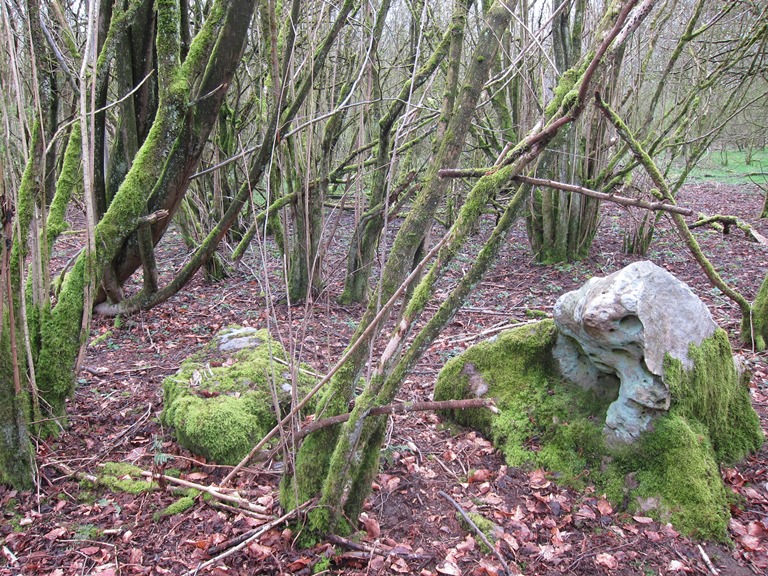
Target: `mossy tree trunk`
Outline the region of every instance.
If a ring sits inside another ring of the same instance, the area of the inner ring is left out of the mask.
[[[321,431],[306,438],[297,455],[292,475],[286,476],[281,492],[283,504],[290,508],[322,492],[320,506],[311,513],[309,532],[315,534],[344,529],[345,518],[355,520],[370,488],[370,479],[378,464],[378,445],[374,439],[366,437],[361,447],[358,443],[362,424],[356,408],[350,424],[346,425],[340,436],[338,427]],[[425,240],[431,226],[438,203],[447,186],[447,181],[438,177],[438,169],[443,166],[456,167],[484,84],[498,48],[498,38],[506,28],[511,18],[508,8],[496,1],[485,16],[486,24],[462,84],[456,107],[436,155],[424,179],[424,185],[397,235],[382,274],[380,301],[385,302],[393,296],[423,254]],[[325,417],[346,412],[362,369],[368,357],[374,331],[365,332],[378,315],[377,299],[371,299],[353,340],[363,339],[363,345],[359,345],[342,368],[334,376],[319,402],[318,415]],[[350,459],[352,451],[357,455]]]
[[[749,334],[742,334],[742,340],[749,342],[751,341],[757,350],[764,350],[768,341],[768,276],[766,276],[761,285],[752,306],[751,326],[749,328]]]
[[[105,303],[98,305],[96,310],[104,314],[122,314],[150,308],[175,295],[212,256],[223,238],[241,215],[243,208],[250,202],[255,186],[259,184],[272,163],[275,147],[280,144],[282,134],[289,133],[291,124],[307,98],[316,78],[320,76],[328,55],[336,40],[359,5],[354,0],[346,0],[342,5],[333,8],[333,21],[318,44],[303,75],[295,83],[289,99],[288,90],[281,90],[279,106],[270,111],[262,131],[261,143],[252,150],[247,172],[240,187],[222,216],[201,242],[185,264],[168,284],[151,293],[140,293],[115,304]],[[294,0],[291,10],[293,14],[286,23],[286,33],[282,40],[282,61],[279,75],[284,79],[288,78],[293,54],[296,26],[292,25],[299,20],[298,14],[301,4],[300,0]],[[130,277],[140,263],[138,252],[129,252],[116,263],[115,276],[121,282]],[[223,88],[230,84],[226,81],[221,81],[209,89],[208,97],[202,99],[201,104],[224,92]],[[162,202],[153,195],[150,199],[150,206],[160,209],[166,208]],[[206,74],[218,75],[218,60],[205,70]],[[193,175],[191,169],[178,172],[178,176],[188,179]],[[155,233],[165,231],[152,227],[154,242],[160,238]],[[240,55],[230,55],[231,63],[236,64]],[[194,45],[190,50],[190,55],[195,54]],[[229,40],[220,44],[226,46],[230,44]],[[291,195],[290,200],[295,201],[297,196]],[[201,150],[195,148],[195,153],[199,154]],[[277,197],[274,202],[282,202]],[[267,213],[273,214],[270,208]]]
[[[355,228],[347,257],[347,272],[343,291],[339,299],[340,303],[366,302],[370,295],[371,268],[385,222],[385,214],[390,208],[393,199],[391,195],[395,175],[394,148],[397,142],[396,124],[411,104],[414,93],[430,79],[448,54],[451,47],[458,48],[458,59],[452,59],[449,64],[449,85],[451,94],[445,97],[452,101],[456,96],[456,86],[450,79],[460,64],[461,49],[468,7],[471,1],[458,0],[455,5],[451,25],[430,57],[420,69],[415,70],[403,85],[384,115],[378,120],[377,149],[375,164],[379,168],[372,173],[366,208]],[[413,17],[411,25],[411,53],[414,58],[418,55],[415,47],[418,43],[419,27],[417,23],[420,16],[415,6],[411,13]]]
[[[111,202],[102,196],[104,212],[94,230],[96,252],[82,251],[70,269],[63,272],[57,293],[50,295],[47,270],[50,251],[55,236],[64,229],[63,214],[77,184],[80,165],[75,142],[81,131],[72,129],[63,163],[53,162],[60,169],[49,207],[45,201],[51,181],[41,176],[45,165],[44,130],[38,123],[23,178],[15,199],[16,205],[3,213],[9,217],[14,215],[11,259],[2,283],[6,291],[0,347],[2,365],[14,368],[0,375],[3,405],[13,406],[13,413],[48,423],[41,431],[47,431],[63,415],[65,399],[73,392],[75,365],[87,335],[89,315],[84,308],[84,292],[89,285],[109,276],[132,258],[130,252],[140,252],[136,232],[147,213],[164,208],[172,213],[176,209],[216,116],[226,88],[236,67],[246,38],[254,3],[247,0],[220,1],[213,4],[203,28],[191,44],[188,57],[182,61],[179,3],[174,0],[159,0],[155,3],[157,30],[155,41],[158,110],[148,121],[147,133]],[[108,76],[116,55],[144,3],[135,2],[126,10],[115,8],[97,64],[96,79]],[[13,439],[16,447],[0,448],[2,480],[23,487],[31,482],[31,466],[26,466],[11,478],[6,475],[16,469],[9,459],[30,451],[29,444],[24,445],[25,421],[2,413],[3,438]],[[29,23],[32,29],[39,21],[36,3],[29,2]],[[165,229],[167,221],[152,229],[155,241]],[[87,186],[94,196],[100,195],[100,186]]]
[[[338,429],[328,429],[309,436],[298,453],[293,476],[285,479],[281,495],[284,505],[291,507],[321,492],[319,504],[310,514],[305,533],[314,534],[348,529],[347,522],[356,520],[378,466],[379,450],[383,436],[384,420],[366,417],[371,408],[394,398],[408,372],[461,305],[471,289],[490,266],[507,230],[530,192],[523,186],[514,194],[494,231],[472,266],[435,315],[405,348],[405,343],[416,321],[434,294],[435,284],[470,233],[491,197],[536,160],[562,128],[575,121],[582,113],[600,62],[619,31],[634,1],[623,7],[618,3],[613,4],[602,22],[603,40],[592,59],[580,68],[579,89],[557,107],[546,127],[532,132],[511,151],[497,167],[477,171],[483,177],[473,188],[456,222],[436,249],[438,255],[429,272],[412,293],[371,379],[357,398],[349,420]],[[494,3],[486,15],[487,26],[480,38],[465,79],[454,116],[443,138],[438,159],[445,161],[460,142],[457,138],[474,109],[468,113],[467,106],[477,102],[482,75],[488,72],[499,37],[509,22],[509,13],[498,3]],[[437,170],[431,170],[425,181],[425,186],[395,240],[392,253],[383,271],[383,301],[402,292],[406,272],[411,269],[418,253],[421,235],[418,231],[428,227],[428,222],[420,219],[433,217],[429,193],[440,189]],[[356,336],[365,341],[335,375],[321,401],[317,414],[324,417],[345,410],[369,349],[374,308],[370,306]]]
[[[566,262],[583,259],[587,256],[596,231],[599,211],[599,200],[563,191],[548,189],[534,189],[527,226],[529,240],[536,259],[544,263]],[[545,178],[580,185],[594,177],[597,171],[596,161],[597,152],[603,144],[603,131],[594,133],[602,128],[587,115],[583,120],[561,132],[554,144],[553,149],[542,156],[536,172]],[[554,63],[559,71],[569,71],[581,57],[584,34],[583,25],[586,19],[588,2],[579,0],[556,14],[553,24],[553,41]],[[563,74],[554,92],[563,94],[570,90],[571,79]],[[561,4],[555,0],[552,7],[553,11]]]
[[[50,248],[44,219],[39,216],[46,214],[48,202],[53,195],[57,161],[57,148],[52,138],[56,130],[57,109],[60,97],[55,74],[55,62],[46,42],[41,25],[39,0],[27,0],[26,5],[31,35],[33,82],[39,88],[35,119],[32,123],[27,163],[17,192],[6,186],[5,176],[1,179],[0,192],[0,347],[0,482],[26,488],[32,484],[34,471],[33,450],[30,442],[31,422],[39,418],[39,402],[36,382],[27,378],[35,370],[28,364],[32,343],[28,335],[36,338],[41,318],[38,311],[48,302],[47,288],[50,278],[48,259]],[[32,277],[26,279],[21,272],[28,259],[38,264]],[[18,228],[26,231],[32,228],[33,235],[17,235]],[[26,305],[32,309],[29,315],[25,314]],[[25,284],[29,298],[24,301]]]

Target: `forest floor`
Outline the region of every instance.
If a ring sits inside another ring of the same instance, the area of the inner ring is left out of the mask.
[[[159,452],[172,457],[166,467],[180,469],[182,478],[202,485],[216,485],[230,469],[205,463],[177,446],[157,417],[162,408],[162,382],[187,355],[204,345],[219,328],[232,324],[267,327],[285,342],[293,341],[299,358],[322,373],[340,357],[363,308],[336,304],[344,264],[341,239],[329,249],[327,291],[310,306],[279,304],[279,260],[273,247],[255,247],[226,280],[212,285],[198,276],[181,294],[150,311],[119,320],[96,316],[85,366],[69,408],[69,424],[60,437],[38,444],[39,488],[30,494],[0,488],[0,575],[21,574],[313,574],[503,574],[502,558],[513,574],[539,575],[768,574],[768,447],[733,467],[722,469],[723,480],[734,493],[729,543],[700,542],[681,536],[671,526],[616,511],[592,488],[577,492],[561,485],[543,471],[508,468],[492,445],[475,432],[446,427],[437,415],[427,412],[391,417],[389,439],[355,545],[327,541],[305,551],[292,545],[297,527],[279,523],[229,556],[199,569],[200,565],[235,544],[237,537],[255,530],[266,521],[198,497],[184,513],[165,516],[159,513],[179,498],[171,486],[130,494],[81,481],[84,475],[101,473],[106,462],[128,462],[150,471]],[[521,221],[511,233],[497,264],[409,377],[399,397],[407,401],[430,399],[438,372],[447,359],[505,327],[527,320],[530,309],[550,313],[556,298],[594,275],[606,275],[637,259],[621,252],[621,233],[631,217],[627,210],[607,207],[589,258],[581,262],[544,267],[533,262]],[[753,372],[750,392],[764,429],[768,431],[768,355],[741,347],[736,340],[740,318],[738,308],[712,288],[664,217],[647,257],[687,282],[707,304]],[[768,247],[750,243],[738,229],[728,234],[699,229],[696,235],[720,273],[751,301],[768,269]],[[689,184],[678,201],[704,213],[738,215],[768,237],[768,223],[757,219],[763,199],[753,185]],[[235,482],[239,495],[256,504],[265,517],[279,517],[277,490],[280,475],[277,463],[261,463],[239,473]],[[498,525],[496,555],[482,550],[477,535],[461,522],[456,510],[441,493],[449,495],[465,510],[479,512]],[[188,254],[175,234],[169,234],[158,253],[166,277],[183,263]],[[446,286],[461,275],[486,233],[483,229],[453,266]],[[78,238],[68,235],[59,248],[64,252],[77,247]],[[340,236],[349,225],[344,217],[338,229]]]

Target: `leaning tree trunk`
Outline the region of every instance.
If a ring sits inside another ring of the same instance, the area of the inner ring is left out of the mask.
[[[60,276],[56,293],[50,295],[46,272],[51,241],[63,230],[63,213],[78,181],[79,159],[71,142],[79,136],[79,130],[73,130],[51,204],[46,233],[44,178],[40,177],[44,149],[41,142],[42,128],[35,128],[32,150],[17,195],[17,205],[4,215],[15,213],[9,275],[2,274],[4,286],[12,298],[6,301],[0,338],[1,364],[14,369],[0,371],[1,404],[12,406],[14,414],[51,424],[57,423],[65,411],[65,400],[72,394],[77,361],[88,333],[90,314],[83,294],[98,282],[122,255],[131,236],[144,225],[148,206],[175,208],[186,187],[186,183],[209,132],[225,90],[236,67],[246,38],[254,3],[247,0],[219,1],[212,5],[204,27],[191,46],[188,57],[182,62],[180,50],[179,7],[177,0],[157,0],[157,59],[158,107],[147,136],[103,216],[93,230],[95,240],[94,249],[81,252]],[[2,413],[0,443],[12,438],[15,447],[0,446],[2,480],[21,486],[31,483],[31,468],[22,457],[17,464],[9,458],[32,449],[25,440],[25,420]],[[116,9],[97,66],[110,66],[130,18],[130,11],[140,3],[133,3],[128,11]],[[151,260],[151,241],[149,254],[144,250],[145,282],[152,271],[148,265]],[[86,197],[86,206],[97,206],[91,194]],[[29,10],[31,27],[40,20]],[[23,466],[11,477],[6,476],[18,464]],[[22,280],[21,270],[29,277]],[[94,189],[86,185],[86,194]]]
[[[749,330],[743,329],[748,334],[742,334],[742,341],[749,342],[751,341],[755,348],[761,351],[765,349],[768,342],[768,274],[761,285],[752,306],[752,315]]]
[[[498,247],[526,195],[526,189],[522,188],[515,194],[486,246],[446,302],[406,350],[405,343],[414,323],[429,301],[439,278],[483,212],[486,203],[498,189],[508,186],[511,179],[536,160],[561,129],[576,120],[583,111],[596,70],[635,2],[631,1],[620,10],[615,3],[602,23],[605,37],[585,69],[574,70],[581,83],[558,108],[545,128],[531,133],[497,166],[473,172],[484,176],[473,189],[456,222],[440,244],[437,258],[430,271],[415,290],[375,370],[375,374],[355,403],[349,418],[340,430],[328,429],[320,436],[310,435],[298,454],[294,476],[284,482],[281,498],[285,504],[293,506],[310,498],[322,487],[321,497],[317,507],[311,511],[305,531],[311,534],[348,528],[347,523],[356,519],[378,466],[379,449],[383,435],[383,421],[367,418],[373,407],[394,397],[408,372],[442,327],[458,309],[471,288],[488,268]],[[465,82],[460,104],[443,141],[438,159],[450,158],[447,150],[458,144],[454,139],[457,132],[471,117],[465,106],[476,101],[479,87],[491,61],[498,38],[510,19],[506,8],[495,2],[486,17],[490,24],[481,37],[466,76],[473,82]],[[417,232],[411,225],[428,226],[421,218],[432,218],[429,193],[439,189],[433,166],[426,180],[425,187],[394,242],[392,257],[383,270],[384,300],[401,292],[405,286],[400,285],[418,249],[413,243]],[[330,410],[344,411],[362,361],[356,364],[353,355],[330,382],[330,388],[320,403],[319,415],[328,416]],[[357,336],[367,339],[365,349],[369,347],[372,317],[368,316]],[[331,459],[327,460],[330,444],[334,447]]]
[[[511,15],[508,7],[496,1],[486,15],[487,25],[480,38],[462,87],[455,113],[426,176],[423,187],[396,237],[382,274],[381,301],[385,302],[391,298],[414,267],[432,223],[437,206],[447,187],[448,181],[438,178],[438,168],[456,166],[479,98],[498,47],[497,39],[508,25]],[[310,513],[309,534],[323,534],[329,531],[345,531],[345,518],[356,519],[370,486],[368,480],[378,463],[378,448],[371,448],[360,453],[362,470],[354,472],[356,490],[354,494],[348,489],[350,477],[344,477],[345,462],[354,441],[336,427],[320,431],[307,437],[298,452],[292,474],[285,476],[281,491],[281,501],[286,508],[292,508],[322,492],[321,505]],[[363,338],[364,344],[358,346],[343,367],[332,379],[318,404],[317,417],[326,417],[347,412],[360,373],[369,354],[373,333],[367,330],[378,313],[376,301],[371,299],[353,341]]]
[[[449,52],[449,48],[456,45],[461,46],[469,2],[465,0],[459,0],[452,18],[452,23],[426,63],[405,82],[399,93],[378,123],[378,141],[375,165],[379,168],[372,173],[368,206],[354,229],[347,258],[347,270],[344,287],[339,299],[340,303],[366,302],[370,294],[370,278],[372,264],[385,222],[385,212],[389,210],[390,184],[394,176],[391,172],[393,153],[396,138],[393,133],[397,121],[405,111],[412,94],[429,80]],[[454,65],[449,67],[449,73],[460,65],[458,61]]]

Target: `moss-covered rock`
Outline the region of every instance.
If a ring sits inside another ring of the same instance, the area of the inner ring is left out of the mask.
[[[285,351],[282,346],[268,335],[267,331],[248,328],[231,327],[221,330],[206,347],[183,362],[176,374],[167,378],[163,383],[164,407],[161,417],[163,423],[174,428],[178,442],[194,453],[221,464],[236,465],[277,422],[273,407],[273,394],[277,397],[283,416],[289,410],[292,396],[292,380]],[[306,374],[306,365],[297,371],[298,396],[302,397],[313,385],[314,379]]]
[[[438,377],[435,400],[466,398],[478,395],[494,397],[501,413],[495,416],[485,409],[447,412],[453,421],[480,431],[493,440],[511,466],[544,467],[559,473],[563,482],[577,485],[586,476],[610,497],[613,502],[672,523],[683,532],[692,536],[726,539],[729,514],[728,495],[719,473],[719,463],[731,463],[758,449],[764,438],[746,386],[733,362],[727,335],[721,330],[687,352],[693,366],[687,370],[680,361],[668,356],[664,363],[665,380],[672,395],[671,406],[635,444],[610,448],[604,440],[603,429],[608,406],[615,398],[599,396],[565,380],[558,372],[552,354],[558,335],[553,321],[546,320],[509,331],[471,348],[447,363]]]
[[[511,466],[544,466],[559,472],[574,480],[587,468],[598,463],[605,450],[601,432],[606,409],[612,398],[602,398],[564,380],[558,373],[552,354],[558,335],[553,321],[548,319],[504,332],[489,340],[478,344],[448,362],[439,375],[434,397],[439,400],[484,396],[493,397],[500,411],[498,416],[483,408],[448,412],[450,420],[482,432],[498,446]]]

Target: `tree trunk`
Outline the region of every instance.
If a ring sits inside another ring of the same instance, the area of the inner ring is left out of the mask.
[[[569,262],[587,257],[591,243],[597,231],[599,200],[567,192],[550,189],[536,189],[533,194],[530,215],[527,221],[527,230],[532,249],[537,260],[543,263]],[[597,151],[603,144],[603,130],[596,134],[600,124],[586,120],[564,130],[554,143],[555,150],[544,153],[536,173],[545,178],[580,185],[594,177],[597,172],[594,162]],[[554,61],[559,72],[569,70],[579,61],[582,51],[582,27],[586,17],[587,1],[579,0],[572,6],[560,11],[553,21],[553,41]],[[571,80],[564,73],[555,92],[563,94],[568,91]],[[553,11],[559,6],[560,2],[555,0],[552,7]]]
[[[768,274],[760,286],[752,307],[752,312],[751,321],[747,334],[742,334],[742,340],[748,342],[752,342],[756,350],[760,351],[765,350],[768,339]],[[748,330],[745,327],[744,331]]]
[[[622,10],[618,4],[613,4],[602,24],[602,41],[593,58],[581,68],[579,89],[553,113],[549,124],[542,131],[534,131],[515,147],[499,166],[483,170],[484,176],[473,189],[456,222],[444,239],[432,268],[414,291],[380,360],[362,394],[357,398],[349,419],[339,431],[329,429],[319,436],[310,435],[299,452],[293,477],[284,481],[281,497],[284,505],[293,506],[312,497],[322,485],[322,495],[317,508],[311,511],[305,533],[312,534],[349,528],[347,522],[355,520],[377,470],[379,449],[382,438],[382,422],[366,418],[371,409],[388,398],[393,398],[410,368],[461,304],[471,288],[488,268],[503,237],[527,193],[523,186],[513,197],[489,242],[482,250],[471,270],[461,281],[446,303],[405,351],[405,343],[414,323],[429,301],[437,280],[470,233],[490,197],[540,156],[546,147],[562,128],[575,121],[583,111],[595,73],[635,2],[629,2]],[[495,2],[486,18],[489,25],[480,38],[465,81],[457,111],[448,128],[438,156],[439,160],[449,159],[471,117],[478,92],[498,44],[496,40],[510,20],[507,8]],[[418,252],[419,231],[428,228],[428,223],[420,218],[431,218],[430,207],[434,201],[429,194],[442,189],[437,183],[438,173],[430,170],[424,188],[394,242],[392,254],[384,269],[382,302],[397,292],[395,288],[402,280]],[[344,410],[363,362],[356,363],[353,356],[337,373],[319,404],[318,417],[327,417],[334,410]],[[370,338],[371,306],[357,336]],[[369,339],[355,353],[363,349],[364,357],[371,343]],[[330,445],[334,446],[332,457],[327,460]]]
[[[347,272],[343,291],[339,299],[340,303],[366,302],[370,294],[370,281],[371,269],[376,250],[384,227],[386,212],[389,208],[391,182],[394,178],[392,162],[395,139],[393,132],[397,121],[405,111],[413,93],[429,79],[448,53],[450,47],[461,47],[468,6],[467,0],[458,0],[454,12],[451,26],[424,66],[413,74],[403,86],[384,116],[379,120],[378,143],[376,162],[378,169],[373,172],[371,179],[369,198],[366,210],[355,228],[347,257]],[[449,75],[461,63],[456,59],[449,69]],[[455,99],[455,84],[453,95]]]
[[[73,129],[50,209],[50,229],[45,233],[44,129],[36,123],[29,159],[17,195],[16,215],[10,261],[2,275],[5,305],[0,336],[0,385],[1,403],[11,410],[0,415],[8,433],[0,435],[0,466],[4,471],[3,480],[22,487],[31,483],[31,467],[23,455],[32,452],[26,438],[28,418],[33,415],[43,432],[51,431],[64,412],[66,398],[72,395],[76,362],[87,334],[89,316],[84,308],[84,293],[95,277],[96,282],[118,260],[130,236],[134,235],[149,206],[175,208],[208,133],[229,78],[235,69],[246,35],[254,3],[244,0],[214,3],[203,31],[195,39],[185,63],[180,63],[178,3],[173,0],[157,1],[158,31],[156,44],[159,105],[145,139],[123,181],[95,229],[95,253],[81,252],[63,278],[53,303],[47,279],[49,244],[63,228],[63,213],[78,179],[79,161],[73,142],[79,137],[79,130]],[[110,67],[126,17],[124,12],[113,18],[98,65]],[[30,26],[39,22],[36,3],[30,2]],[[152,270],[151,258],[145,258],[146,270]],[[4,227],[11,213],[4,209]],[[198,96],[211,93],[201,102]],[[27,238],[32,239],[32,250],[27,243]]]
[[[455,113],[426,176],[424,185],[395,240],[382,274],[380,299],[384,303],[395,293],[418,260],[440,199],[448,183],[437,175],[439,167],[457,165],[479,97],[498,48],[498,39],[511,19],[510,9],[496,1],[486,15],[487,25],[480,38],[462,87]],[[355,522],[363,501],[370,488],[370,479],[378,463],[378,447],[356,452],[354,475],[344,476],[351,462],[347,460],[363,425],[353,412],[353,418],[344,426],[345,434],[339,435],[339,427],[334,427],[309,436],[298,451],[292,476],[286,476],[281,491],[281,501],[287,509],[309,499],[322,490],[321,505],[311,512],[308,534],[323,534],[329,531],[346,531],[346,517]],[[316,414],[320,417],[333,416],[347,411],[360,373],[368,356],[371,343],[370,335],[331,381],[319,402]],[[376,299],[371,299],[353,341],[361,337],[378,312]],[[351,490],[352,479],[356,491]]]

